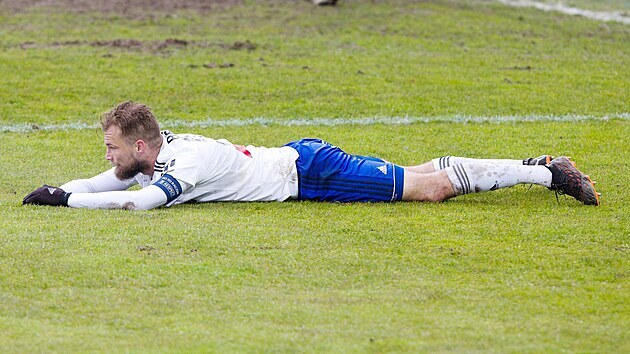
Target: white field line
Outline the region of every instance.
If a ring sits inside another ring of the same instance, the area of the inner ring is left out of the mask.
[[[536,115],[514,116],[473,116],[463,115],[435,117],[376,117],[354,118],[316,118],[310,119],[306,118],[290,119],[266,118],[237,119],[217,120],[209,119],[198,121],[192,121],[177,119],[166,119],[161,122],[160,127],[165,129],[178,128],[243,127],[248,126],[282,126],[286,127],[315,126],[323,126],[327,127],[349,125],[364,126],[381,124],[382,125],[407,125],[416,123],[447,122],[464,124],[469,123],[506,123],[529,122],[569,122],[592,121],[607,121],[613,119],[630,120],[630,113],[619,113],[601,116],[581,115]],[[7,132],[25,133],[39,131],[64,131],[94,129],[100,128],[98,123],[90,124],[82,122],[75,123],[51,124],[42,125],[25,123],[10,125],[0,123],[0,133]]]
[[[539,1],[525,0],[497,0],[506,5],[517,7],[533,7],[540,10],[547,11],[554,11],[570,15],[581,16],[590,19],[602,21],[606,22],[610,21],[619,22],[625,24],[630,24],[630,18],[625,12],[619,11],[610,12],[602,11],[593,11],[567,6],[560,2],[553,4],[544,3]]]

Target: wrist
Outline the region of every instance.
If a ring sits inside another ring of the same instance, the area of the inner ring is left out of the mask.
[[[64,206],[68,207],[68,200],[70,196],[73,193],[69,192],[64,192],[61,197],[61,205]]]

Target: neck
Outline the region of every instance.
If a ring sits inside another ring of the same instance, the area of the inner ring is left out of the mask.
[[[162,145],[162,141],[160,141],[159,145],[149,151],[148,154],[147,159],[148,165],[144,171],[142,171],[142,173],[149,176],[153,176],[155,163],[159,154]]]

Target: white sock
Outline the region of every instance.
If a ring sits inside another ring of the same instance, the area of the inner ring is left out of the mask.
[[[545,166],[534,166],[488,163],[475,163],[471,164],[458,164],[445,168],[448,177],[452,184],[457,195],[472,193],[484,192],[512,186],[519,184],[535,184],[547,187],[551,186],[552,175],[550,170]]]
[[[523,160],[503,159],[477,159],[461,157],[449,156],[442,157],[431,160],[433,164],[435,171],[438,171],[457,164],[463,164],[486,163],[500,164],[519,165],[523,165]]]

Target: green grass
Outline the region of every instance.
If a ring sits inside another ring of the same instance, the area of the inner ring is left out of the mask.
[[[406,126],[375,126],[359,130],[351,126],[330,128],[246,127],[195,131],[208,135],[242,139],[271,146],[299,136],[316,134],[344,146],[349,152],[376,154],[407,165],[449,152],[485,156],[527,156],[547,151],[570,154],[597,179],[604,195],[602,207],[585,207],[570,198],[556,202],[553,193],[541,187],[517,187],[492,193],[471,195],[440,204],[322,204],[306,202],[268,203],[212,203],[141,212],[79,210],[20,206],[20,198],[43,182],[59,184],[68,179],[92,175],[106,168],[98,135],[93,131],[16,134],[3,134],[9,158],[1,160],[0,171],[11,171],[12,180],[2,178],[1,285],[0,350],[5,351],[119,352],[172,351],[374,351],[625,352],[628,348],[625,337],[628,327],[628,215],[627,168],[629,126],[624,120],[603,123],[417,124]],[[444,136],[456,130],[459,139],[451,143]],[[501,146],[482,144],[501,135]]]
[[[348,1],[335,8],[317,8],[302,0],[288,6],[285,1],[272,1],[265,5],[254,3],[213,11],[202,16],[189,12],[136,17],[107,13],[27,12],[0,16],[0,124],[15,122],[43,123],[88,121],[117,102],[128,99],[145,102],[162,113],[162,117],[186,119],[268,117],[323,117],[479,115],[572,114],[600,115],[628,112],[630,85],[629,60],[630,26],[599,22],[531,9],[515,9],[498,4],[449,1],[393,1],[368,3]],[[145,44],[139,48],[93,47],[90,42],[135,39]],[[157,44],[169,38],[193,41],[187,46],[173,46],[157,51]],[[233,50],[223,47],[248,40],[257,46],[254,50]],[[206,69],[203,64],[218,65],[232,63],[234,67]],[[75,40],[83,44],[54,45]]]
[[[143,16],[108,13],[67,13],[45,9],[0,13],[0,127],[32,124],[95,123],[99,114],[123,99],[147,102],[162,120],[273,118],[278,124],[176,129],[248,144],[274,146],[309,135],[324,138],[352,153],[379,156],[407,166],[447,154],[480,157],[522,158],[546,153],[571,155],[581,168],[592,175],[603,195],[601,207],[586,207],[540,187],[519,186],[497,192],[464,196],[444,203],[336,204],[301,202],[271,203],[208,203],[138,212],[20,206],[22,197],[43,183],[58,185],[72,179],[91,176],[108,168],[99,130],[0,132],[0,352],[583,352],[624,353],[629,351],[629,197],[630,126],[628,119],[492,124],[453,123],[447,118],[463,115],[481,116],[580,115],[598,117],[629,113],[629,26],[471,1],[341,1],[337,8],[316,8],[304,1],[274,1],[224,8],[201,15],[184,11],[171,15],[153,13]],[[394,125],[284,126],[284,120],[392,116],[445,117],[443,122]],[[95,47],[88,43],[118,39],[140,39],[144,46],[134,49]],[[187,46],[155,50],[155,46],[169,37],[195,41]],[[228,49],[234,42],[249,40],[258,46],[253,51]],[[206,63],[234,63],[232,68],[203,68]],[[59,46],[54,42],[85,41]]]

